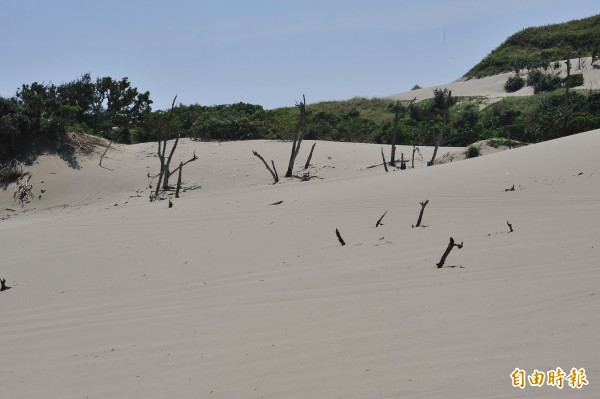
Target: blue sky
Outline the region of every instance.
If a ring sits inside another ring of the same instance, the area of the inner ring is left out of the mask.
[[[12,96],[23,83],[42,82],[58,84],[74,80],[85,72],[95,76],[127,77],[141,91],[150,91],[154,109],[168,108],[174,95],[184,104],[198,103],[205,105],[245,102],[260,104],[268,108],[291,106],[305,94],[308,102],[347,99],[355,96],[378,97],[406,91],[416,84],[424,87],[451,82],[461,76],[510,35],[526,27],[567,21],[600,13],[600,0],[561,1],[549,0],[440,0],[410,1],[372,0],[368,1],[340,0],[247,0],[194,1],[160,0],[52,0],[0,0],[0,96]]]

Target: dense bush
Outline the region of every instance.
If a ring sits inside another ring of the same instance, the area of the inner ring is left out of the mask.
[[[527,83],[528,86],[532,86],[534,89],[534,93],[549,92],[561,87],[562,83],[562,79],[557,74],[546,73],[536,69],[532,71],[528,74]]]
[[[118,81],[108,77],[98,78],[94,81],[88,73],[77,80],[59,85],[37,83],[25,84],[20,87],[13,98],[0,98],[0,159],[7,157],[10,152],[16,153],[40,138],[52,140],[70,130],[75,129],[80,132],[93,133],[122,142],[131,142],[130,130],[143,125],[145,118],[151,114],[149,92],[141,93],[125,78]]]
[[[563,85],[567,86],[566,85],[568,80],[569,84],[569,87],[575,87],[582,86],[584,83],[584,79],[583,74],[574,74],[567,77],[563,78]]]
[[[510,93],[515,92],[519,90],[523,87],[524,87],[525,82],[523,78],[519,75],[515,75],[508,78],[504,86],[506,92]]]

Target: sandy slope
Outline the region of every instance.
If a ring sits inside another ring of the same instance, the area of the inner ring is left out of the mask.
[[[79,212],[84,208],[107,208],[117,206],[129,206],[136,203],[146,203],[154,186],[159,166],[155,142],[133,145],[112,145],[99,168],[99,160],[106,147],[99,147],[86,156],[79,155],[74,161],[66,162],[55,154],[43,155],[32,165],[23,169],[32,173],[34,199],[22,209],[13,199],[14,185],[0,192],[0,218],[26,218],[33,211],[38,219],[41,212],[48,217]],[[185,165],[183,176],[184,187],[198,187],[204,193],[228,190],[235,190],[271,184],[273,180],[261,161],[253,155],[252,150],[258,151],[267,161],[274,160],[279,174],[284,176],[292,144],[288,142],[259,140],[242,142],[199,142],[182,139],[172,162],[173,166],[190,159],[195,152],[199,160]],[[303,168],[314,141],[306,140],[302,145],[297,164],[297,176],[301,177],[305,172],[315,177],[310,181],[383,173],[381,148],[389,161],[390,145],[317,142],[310,168],[306,172]],[[424,148],[415,156],[415,168],[423,167],[431,157],[432,148]],[[397,159],[403,152],[406,159],[412,155],[412,147],[397,146]],[[456,152],[458,148],[440,147],[438,158],[451,151]],[[280,184],[299,183],[298,178],[290,181],[282,179]],[[171,183],[176,185],[176,176],[172,176]]]
[[[260,142],[211,144],[185,143],[185,152],[202,151],[201,160],[213,155],[218,160],[191,163],[187,181],[204,187],[187,193],[170,209],[162,202],[149,203],[140,176],[155,159],[148,155],[153,146],[135,148],[119,148],[105,164],[115,171],[87,169],[49,176],[47,205],[82,197],[80,205],[54,210],[60,217],[38,210],[0,221],[1,274],[13,288],[0,294],[0,397],[15,398],[347,398],[400,397],[423,398],[597,397],[600,392],[600,348],[597,344],[600,325],[600,166],[596,157],[600,142],[600,130],[470,160],[387,174],[378,168],[366,169],[363,151],[377,158],[379,146],[324,144],[314,161],[323,180],[270,186],[266,169],[248,154],[253,146],[269,160],[281,143]],[[590,385],[579,391],[569,388],[512,388],[509,375],[516,366],[524,370],[585,367]],[[464,243],[464,248],[453,250],[444,269],[435,268],[450,236]],[[430,199],[424,218],[425,228],[412,229],[423,199]],[[348,244],[340,247],[333,232],[337,226]],[[385,210],[384,226],[375,228],[375,222]],[[138,188],[143,198],[127,198]],[[73,195],[64,191],[77,183]],[[507,219],[516,231],[508,234]],[[275,160],[283,166],[285,154]],[[517,191],[504,192],[514,184]]]
[[[496,101],[504,97],[511,96],[516,96],[533,95],[533,88],[526,86],[517,92],[511,93],[507,93],[503,87],[509,77],[514,76],[514,72],[510,72],[479,79],[471,79],[467,80],[462,78],[452,83],[400,93],[389,96],[389,98],[404,100],[411,100],[416,97],[419,100],[432,98],[434,90],[447,88],[452,91],[454,97],[467,96],[480,96],[487,97],[490,102]],[[595,66],[591,64],[591,57],[587,57],[581,68],[579,66],[579,59],[575,59],[571,60],[572,68],[571,73],[576,74],[581,73],[584,77],[584,85],[577,88],[581,90],[592,89],[596,90],[600,89],[600,66],[597,61]],[[561,62],[561,67],[559,70],[561,76],[566,76],[566,62]]]

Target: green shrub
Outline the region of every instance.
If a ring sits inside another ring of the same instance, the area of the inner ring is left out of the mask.
[[[478,157],[480,154],[480,150],[479,146],[475,144],[472,144],[468,146],[465,154],[466,154],[467,159],[470,158]]]
[[[517,75],[509,77],[504,86],[506,92],[510,93],[515,92],[519,90],[524,86],[525,82],[523,78],[519,75]]]
[[[581,86],[585,83],[584,82],[583,74],[573,74],[575,75],[570,75],[568,79],[567,78],[568,77],[563,78],[563,84],[565,87],[567,83],[567,79],[569,82],[569,87],[576,87]]]
[[[17,165],[13,165],[3,166],[0,165],[0,186],[5,188],[11,183],[17,180],[22,175],[22,171],[21,167]]]
[[[559,75],[545,73],[537,69],[530,72],[527,79],[527,85],[533,87],[535,94],[543,92],[547,92],[552,91],[558,88],[562,85],[562,80]]]

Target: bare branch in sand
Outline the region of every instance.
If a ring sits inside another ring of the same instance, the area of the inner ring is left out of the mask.
[[[386,172],[388,172],[388,168],[386,162],[383,150],[383,148],[381,148],[381,154],[383,162],[383,165]]]
[[[194,152],[192,158],[184,162],[181,162],[177,168],[171,171],[170,169],[170,165],[181,136],[181,131],[179,126],[178,126],[175,140],[167,158],[166,149],[168,139],[165,136],[164,140],[160,129],[157,142],[158,146],[157,153],[161,164],[158,183],[156,187],[154,195],[149,196],[151,201],[158,198],[160,190],[166,191],[170,188],[169,183],[169,178],[175,173],[181,170],[183,166],[198,159]],[[173,100],[171,109],[170,110],[170,120],[172,119],[177,97],[176,95]]]
[[[426,202],[420,202],[421,208],[418,219],[417,224],[412,226],[413,228],[416,227],[420,227],[424,211],[425,208],[429,202],[429,200],[424,201]]]
[[[415,151],[416,152],[418,152],[420,157],[421,157],[421,165],[423,161],[423,157],[421,153],[420,152],[419,148],[413,145],[412,156],[411,164],[413,170],[414,168]]]
[[[279,178],[276,170],[275,165],[273,160],[271,160],[273,168],[271,170],[271,168],[261,155],[257,152],[253,150],[253,154],[261,160],[274,179],[274,183],[272,184],[276,184],[279,182]]]
[[[179,198],[179,194],[181,186],[181,181],[183,165],[183,162],[181,162],[179,168],[178,178],[175,195],[175,198]]]
[[[336,235],[339,241],[342,246],[345,246],[346,244],[345,242],[341,236],[341,235],[338,229],[336,227]]]
[[[298,122],[296,126],[293,143],[292,150],[289,162],[288,169],[285,175],[286,178],[292,177],[294,164],[297,156],[299,152],[301,144],[307,132],[307,123],[306,104],[306,100],[303,94],[303,99],[300,103],[296,103],[300,113]]]
[[[438,268],[442,268],[448,255],[455,246],[459,248],[459,249],[463,248],[463,242],[460,243],[462,244],[456,244],[453,238],[451,236],[450,239],[449,244],[444,253],[439,263],[436,264]]]
[[[310,162],[312,158],[314,149],[316,145],[316,141],[312,146],[308,157],[304,167],[304,169],[308,169]]]
[[[111,140],[108,145],[104,152],[101,156],[99,162],[99,166],[104,168],[109,169],[107,168],[102,166],[102,162],[103,158],[112,144],[114,142]]]
[[[383,223],[381,222],[384,217],[387,213],[388,212],[387,209],[381,217],[380,217],[376,223],[376,227],[380,226],[378,225],[383,225]]]
[[[1,286],[0,287],[0,291],[4,291],[9,289],[13,287],[6,286],[6,280],[2,278],[0,281]]]

